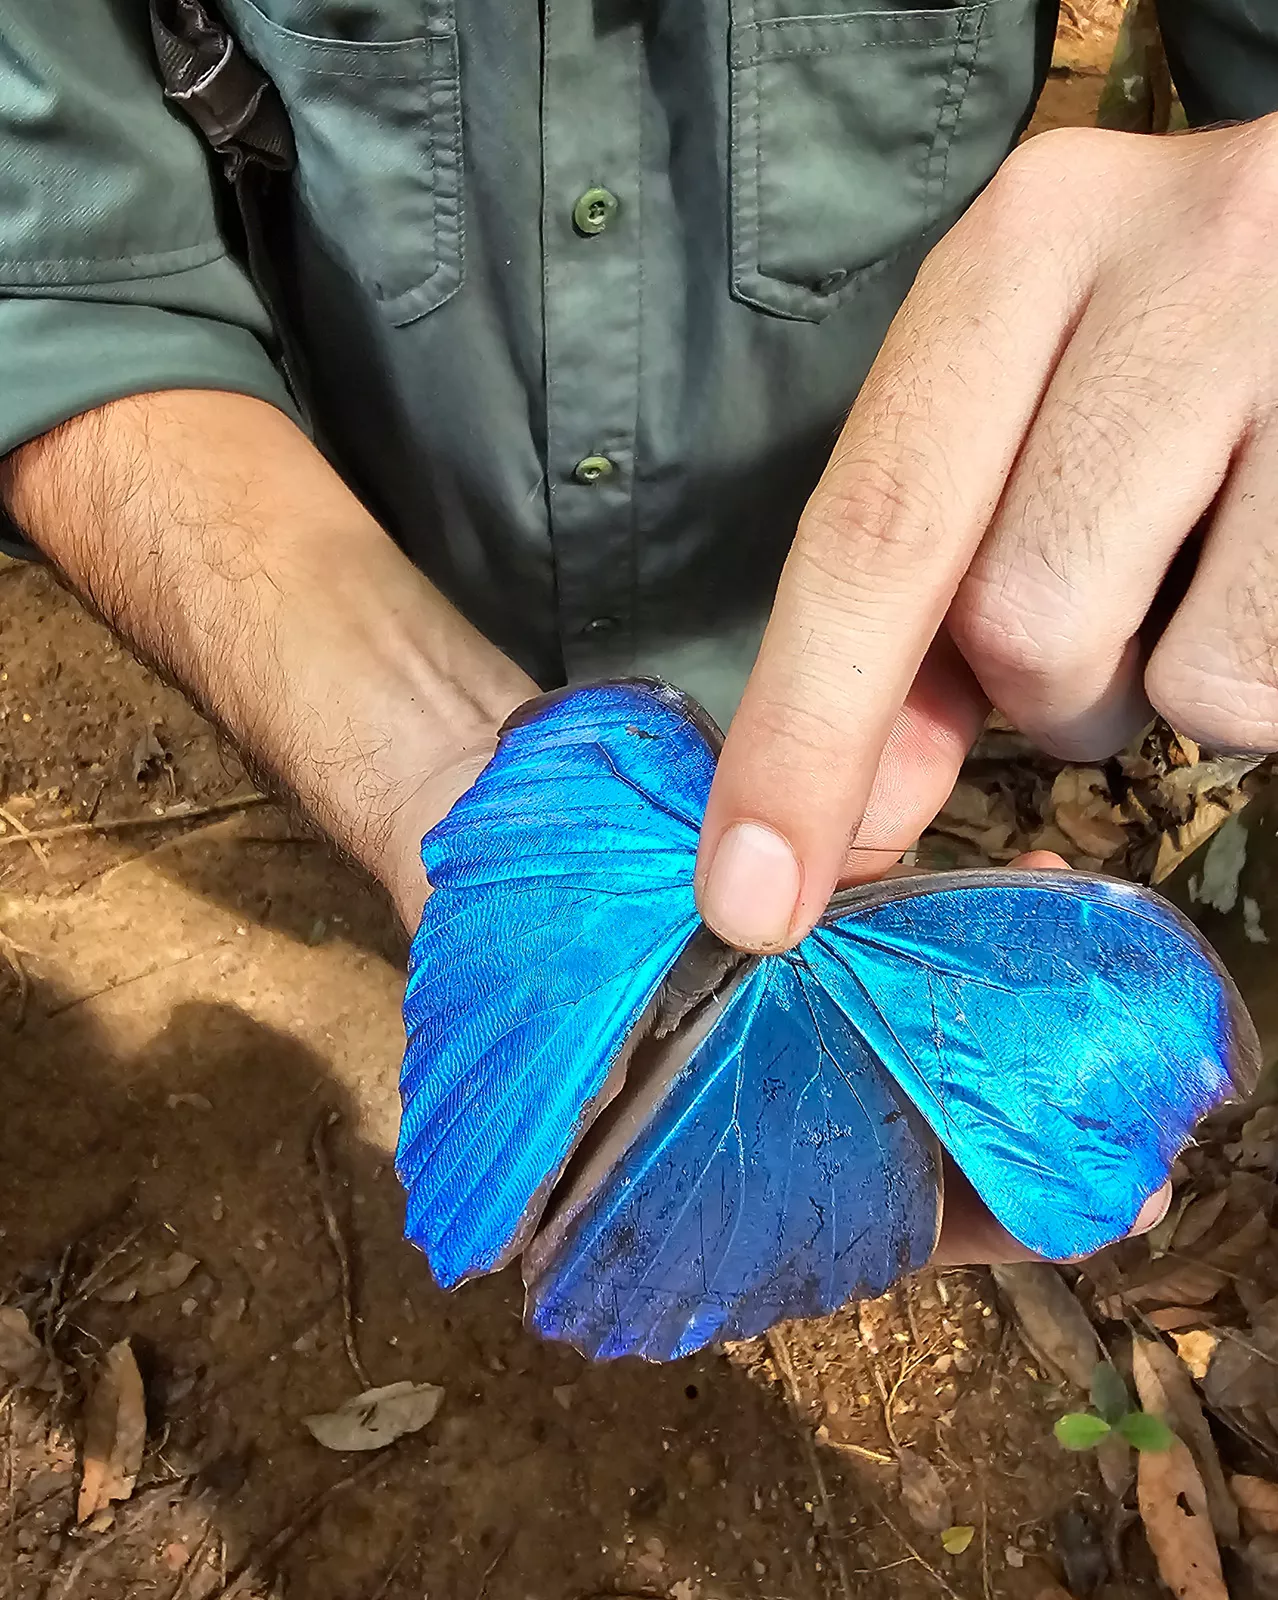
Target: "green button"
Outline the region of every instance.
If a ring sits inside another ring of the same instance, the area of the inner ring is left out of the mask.
[[[574,478],[581,484],[592,485],[611,475],[615,469],[614,464],[606,457],[597,455],[584,458],[578,462],[573,471]]]
[[[603,232],[617,212],[619,204],[616,195],[603,187],[592,187],[581,196],[574,207],[573,214],[574,227],[583,235],[595,235]]]

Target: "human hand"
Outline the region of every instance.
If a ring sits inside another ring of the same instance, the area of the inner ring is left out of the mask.
[[[990,701],[1050,751],[1085,760],[1112,753],[1157,709],[1180,730],[1215,748],[1262,751],[1278,748],[1278,280],[1278,115],[1243,126],[1164,139],[1074,129],[1025,143],[926,262],[887,339],[802,519],[757,664],[722,754],[702,837],[698,877],[702,915],[727,940],[751,951],[789,947],[811,928],[837,882],[875,876],[915,838],[943,801]],[[1178,554],[1190,571],[1184,595],[1169,594],[1179,572]]]

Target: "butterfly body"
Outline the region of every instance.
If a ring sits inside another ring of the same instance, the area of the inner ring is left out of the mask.
[[[697,837],[720,740],[703,712],[665,685],[631,682],[587,687],[534,702],[509,725],[492,764],[422,848],[433,891],[415,943],[405,1010],[407,1032],[399,1170],[409,1195],[407,1228],[445,1287],[523,1255],[530,1325],[599,1358],[632,1353],[663,1360],[880,1292],[928,1259],[939,1230],[943,1144],[1003,1225],[1029,1247],[1055,1258],[1081,1255],[1125,1233],[1201,1117],[1249,1079],[1255,1038],[1231,984],[1194,929],[1151,892],[1085,874],[976,872],[888,881],[839,895],[810,937],[784,955],[749,960],[722,945],[697,920],[692,883]]]

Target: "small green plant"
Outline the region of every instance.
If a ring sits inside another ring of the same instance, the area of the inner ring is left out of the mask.
[[[1175,1436],[1162,1418],[1133,1406],[1126,1384],[1112,1364],[1102,1361],[1094,1370],[1091,1391],[1092,1411],[1068,1413],[1057,1420],[1053,1430],[1057,1441],[1065,1448],[1076,1452],[1094,1448],[1114,1434],[1139,1451],[1164,1451],[1171,1447]]]

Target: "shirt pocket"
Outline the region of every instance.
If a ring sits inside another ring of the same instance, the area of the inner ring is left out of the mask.
[[[738,299],[782,317],[818,322],[854,291],[860,274],[916,242],[937,224],[960,211],[992,176],[1028,119],[1051,55],[1051,22],[1038,0],[985,0],[938,9],[859,10],[812,16],[822,0],[732,0],[730,199],[732,291]]]
[[[351,37],[303,33],[272,18],[255,0],[223,0],[225,12],[242,44],[274,82],[288,111],[297,149],[295,188],[304,226],[313,244],[353,274],[395,324],[407,324],[437,308],[457,292],[463,276],[464,226],[461,90],[454,0],[422,0],[413,19],[404,18],[405,0],[399,0],[393,20],[417,25],[409,37]],[[301,14],[308,28],[324,25],[325,5],[308,2]],[[291,20],[298,15],[296,0],[271,0],[272,10],[292,3]],[[341,6],[332,5],[334,26],[342,24]]]

